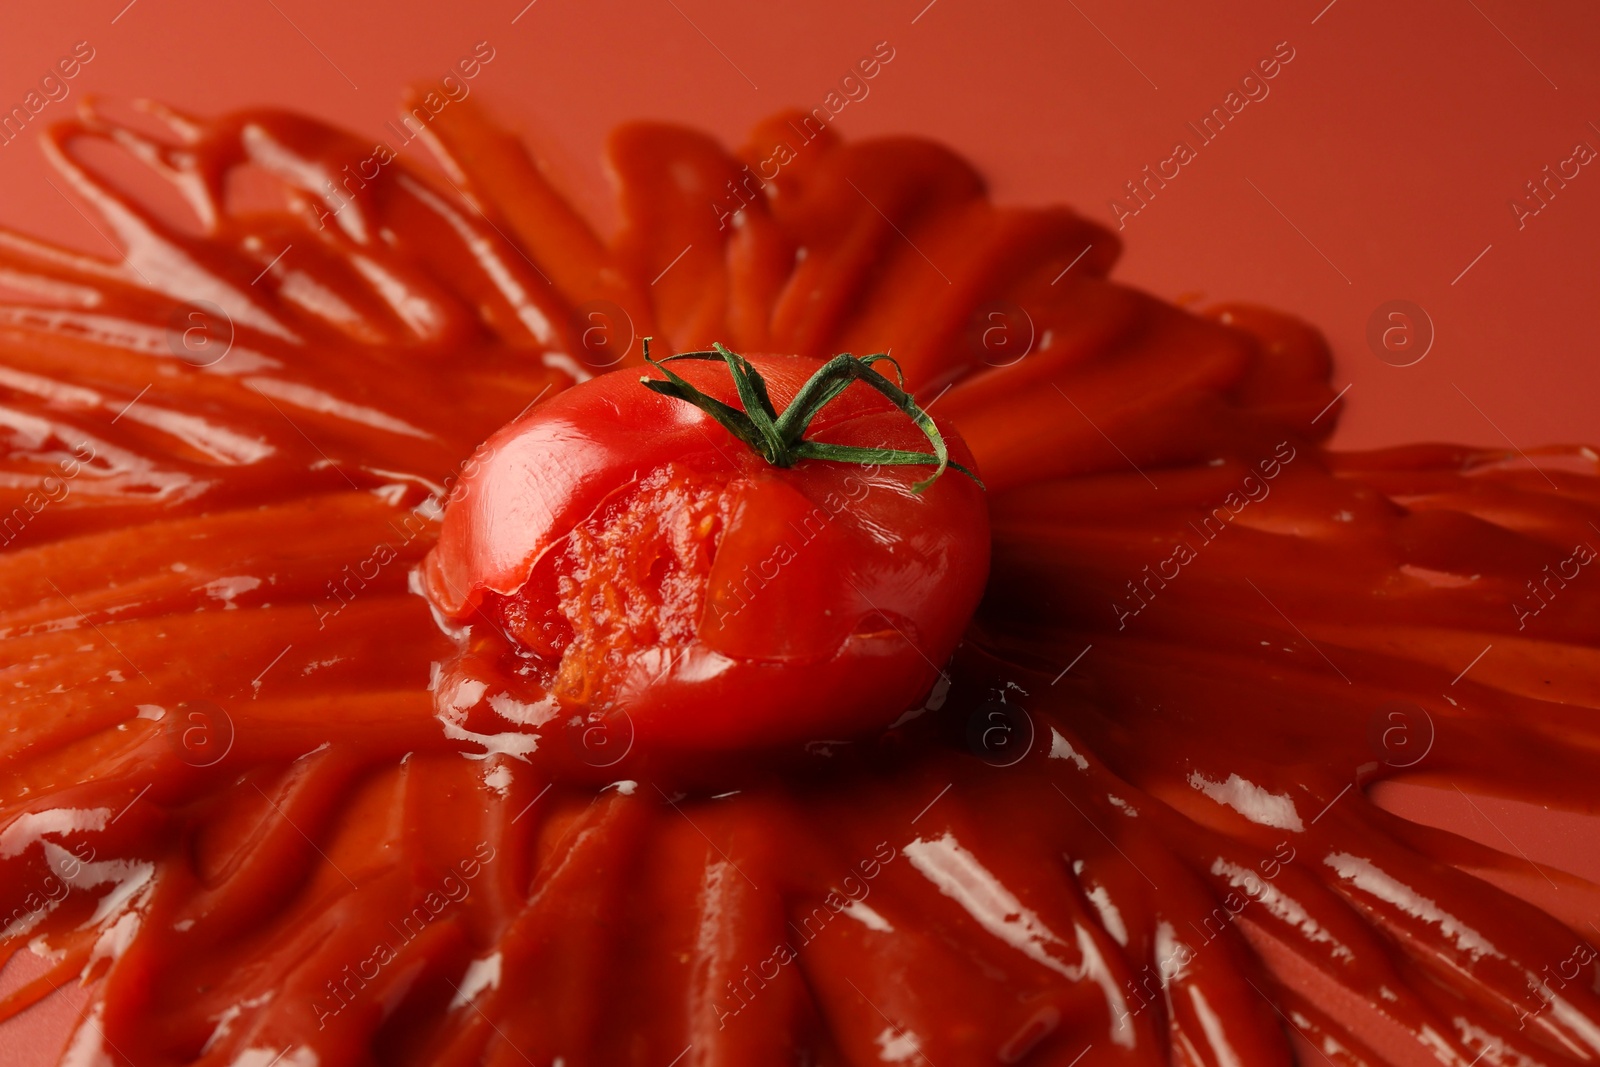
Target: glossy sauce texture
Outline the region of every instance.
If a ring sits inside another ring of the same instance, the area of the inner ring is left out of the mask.
[[[81,973],[98,980],[67,1063],[444,1064],[1285,1064],[1303,1040],[1337,1063],[1584,1063],[1600,1057],[1600,1012],[1581,880],[1548,867],[1549,913],[1498,887],[1528,877],[1523,860],[1385,814],[1363,790],[1399,770],[1594,812],[1600,593],[1580,547],[1600,543],[1600,486],[1590,450],[1533,450],[1542,473],[1513,456],[1436,445],[1341,456],[1319,446],[1337,416],[1326,348],[1309,328],[1259,308],[1193,314],[1107,281],[1118,241],[1067,210],[994,208],[970,166],[922,140],[807,141],[782,118],[757,129],[743,158],[690,130],[640,125],[618,131],[612,151],[624,226],[598,238],[517,144],[464,105],[429,126],[444,175],[397,159],[345,199],[327,192],[372,146],[304,118],[264,111],[203,122],[165,113],[159,140],[92,114],[49,142],[63,180],[128,252],[126,266],[0,234],[0,417],[8,442],[0,502],[15,521],[0,561],[4,792],[0,840],[6,945],[49,954],[52,969],[6,1002],[13,1011]],[[748,352],[894,351],[921,401],[960,428],[989,485],[994,558],[984,602],[942,686],[889,732],[768,762],[728,756],[717,792],[639,778],[598,789],[541,761],[567,739],[512,702],[489,727],[435,712],[435,667],[454,652],[407,578],[437,536],[438,505],[480,443],[525,408],[596,370],[588,313],[603,300],[611,323],[685,349],[718,340]],[[179,228],[88,171],[74,149],[115,143],[187,196],[199,223]],[[978,342],[995,302],[1027,311],[1036,342],[1019,362]],[[795,154],[727,229],[715,207],[781,139]],[[226,356],[194,358],[190,300],[225,308],[234,334]],[[277,208],[234,201],[239,170],[283,191]],[[1416,760],[1397,721],[1432,742]]]

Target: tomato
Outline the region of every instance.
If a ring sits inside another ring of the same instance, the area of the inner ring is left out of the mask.
[[[714,752],[847,738],[886,727],[931,688],[954,650],[984,588],[990,558],[987,506],[968,451],[953,427],[930,418],[865,360],[842,356],[826,364],[790,355],[737,357],[725,351],[675,357],[645,382],[636,367],[595,378],[539,404],[491,436],[446,507],[440,539],[422,566],[422,590],[463,643],[463,657],[436,687],[442,715],[462,723],[470,705],[481,720],[485,701],[523,731],[565,722],[648,752]],[[797,442],[788,449],[760,430],[763,396]],[[814,413],[800,438],[789,406],[798,395]],[[952,470],[936,466],[929,444],[948,448]]]

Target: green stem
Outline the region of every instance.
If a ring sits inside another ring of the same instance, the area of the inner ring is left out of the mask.
[[[971,470],[950,460],[944,438],[930,416],[901,387],[874,369],[872,364],[887,360],[900,378],[900,368],[886,353],[859,357],[843,353],[828,361],[807,380],[781,415],[775,409],[762,376],[749,361],[717,342],[710,351],[685,352],[654,361],[649,354],[650,337],[643,338],[645,362],[662,373],[665,379],[641,377],[641,383],[652,390],[700,408],[775,467],[787,468],[804,459],[876,465],[935,465],[933,475],[911,487],[920,494],[949,467],[962,472],[982,488],[983,484]],[[821,409],[856,381],[875,389],[909,417],[929,440],[933,453],[834,444],[807,439],[804,434]],[[744,410],[733,407],[702,392],[666,365],[677,360],[721,361],[727,365]]]

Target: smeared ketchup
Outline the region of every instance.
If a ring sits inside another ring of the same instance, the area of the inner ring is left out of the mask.
[[[203,121],[158,109],[134,123],[92,112],[52,133],[46,147],[65,182],[128,254],[120,264],[0,233],[0,402],[8,444],[1,481],[5,791],[0,829],[5,944],[46,963],[2,1004],[15,1013],[81,975],[94,984],[62,1054],[67,1064],[438,1064],[1290,1063],[1294,1048],[1341,1063],[1587,1063],[1600,1056],[1593,897],[1579,877],[1536,865],[1554,891],[1540,908],[1503,888],[1525,861],[1386,813],[1367,790],[1400,774],[1594,812],[1600,581],[1587,573],[1600,537],[1595,453],[1552,448],[1521,457],[1442,445],[1337,455],[1321,445],[1336,419],[1326,346],[1309,327],[1255,307],[1189,313],[1108,281],[1117,239],[1067,210],[995,208],[972,168],[939,147],[909,138],[846,144],[776,118],[739,155],[678,127],[626,126],[612,143],[623,227],[608,241],[576,214],[520,145],[465,104],[428,127],[442,170],[402,157],[368,180],[344,171],[372,146],[307,118],[259,110]],[[498,426],[619,359],[645,333],[678,352],[721,340],[738,349],[809,356],[892,350],[920,402],[960,428],[989,488],[993,568],[978,615],[935,689],[884,732],[814,739],[780,758],[722,751],[695,781],[562,775],[547,753],[574,743],[601,772],[609,755],[508,701],[467,728],[440,710],[433,684],[454,650],[412,585],[447,498]],[[145,163],[188,205],[187,223],[89,165],[110,145]],[[779,139],[795,156],[731,222],[716,208]],[[1023,333],[994,344],[994,316]]]

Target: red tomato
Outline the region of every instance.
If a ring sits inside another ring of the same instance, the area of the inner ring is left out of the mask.
[[[870,465],[809,458],[779,467],[696,405],[651,391],[632,368],[596,378],[537,405],[491,437],[447,508],[440,539],[422,566],[425,593],[443,616],[461,629],[476,698],[503,689],[527,712],[519,721],[613,723],[625,715],[629,741],[647,751],[714,751],[846,738],[887,726],[929,690],[960,638],[986,582],[989,553],[987,505],[977,479],[950,469],[917,492],[933,465]],[[809,442],[930,453],[930,440],[904,410],[859,381],[821,407],[804,434]],[[789,355],[749,358],[780,414],[822,363]],[[679,379],[734,409],[745,410],[728,364],[672,361]],[[972,467],[972,458],[953,428],[938,423],[954,463]]]

